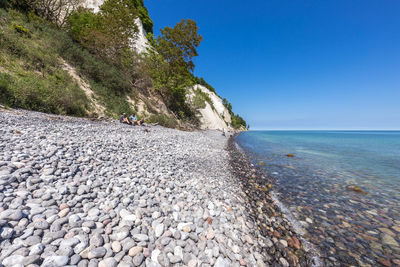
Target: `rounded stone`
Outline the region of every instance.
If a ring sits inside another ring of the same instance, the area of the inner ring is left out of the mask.
[[[53,255],[55,256],[50,256],[45,258],[41,266],[42,267],[59,267],[67,265],[68,261],[69,261],[69,257],[67,256],[59,256]]]
[[[95,248],[89,251],[88,255],[88,259],[99,258],[103,257],[106,254],[107,250],[103,247],[97,247],[99,248]]]
[[[134,266],[140,266],[143,262],[145,257],[144,256],[142,253],[141,253],[137,254],[137,255],[133,257],[133,262]]]
[[[105,259],[99,262],[98,267],[117,267],[118,263],[114,258],[108,258],[106,259]]]
[[[118,241],[113,241],[111,244],[111,246],[112,250],[116,253],[120,252],[122,247],[120,242]]]
[[[130,248],[129,251],[129,256],[133,257],[142,252],[143,251],[143,247],[137,246]]]
[[[0,220],[15,221],[19,221],[23,216],[23,214],[21,210],[9,209],[5,210],[0,213]]]

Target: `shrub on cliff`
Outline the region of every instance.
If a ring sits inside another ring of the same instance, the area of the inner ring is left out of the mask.
[[[79,42],[87,48],[93,53],[100,57],[105,57],[117,64],[121,64],[124,54],[130,49],[130,45],[135,38],[138,31],[137,25],[135,23],[138,13],[132,1],[126,0],[106,0],[100,8],[99,12],[95,14],[89,10],[81,8],[71,14],[68,19],[67,24],[67,28],[73,39]]]
[[[249,128],[249,127],[244,119],[240,116],[232,111],[232,106],[230,102],[225,98],[223,98],[222,101],[223,104],[229,112],[231,116],[231,121],[232,127],[236,129],[243,128]]]
[[[133,0],[134,5],[136,8],[138,12],[138,15],[141,21],[142,21],[143,27],[147,34],[152,34],[153,32],[153,22],[150,17],[147,9],[144,5],[144,4],[143,0]]]
[[[176,24],[174,28],[168,27],[161,29],[161,34],[155,40],[155,47],[157,52],[151,51],[147,61],[154,84],[155,89],[162,95],[169,109],[173,111],[179,119],[194,119],[195,113],[186,102],[186,89],[194,84],[192,72],[194,68],[193,57],[197,56],[197,48],[200,44],[202,37],[198,32],[198,28],[195,21],[189,20],[183,20]]]
[[[105,59],[101,60],[90,53],[72,40],[67,33],[31,14],[27,16],[16,11],[0,9],[0,70],[1,74],[0,81],[0,102],[10,106],[46,112],[79,116],[85,115],[88,107],[88,101],[85,95],[68,72],[62,69],[63,59],[74,66],[81,77],[88,81],[102,104],[106,107],[106,113],[111,116],[115,116],[123,112],[130,112],[130,107],[126,100],[126,93],[132,94],[130,80],[113,65]],[[26,29],[29,34],[19,30],[21,28]],[[21,27],[12,27],[16,25]]]

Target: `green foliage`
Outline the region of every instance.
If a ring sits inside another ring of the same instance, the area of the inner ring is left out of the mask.
[[[126,56],[126,51],[130,49],[130,44],[135,37],[138,31],[137,25],[135,23],[138,13],[132,1],[130,0],[106,0],[100,8],[99,12],[95,14],[89,10],[81,8],[71,14],[67,21],[67,28],[72,38],[83,45],[96,55],[101,58],[105,57],[117,64],[121,63],[122,58]]]
[[[150,17],[147,9],[144,5],[143,0],[133,0],[134,5],[138,11],[139,18],[141,19],[143,26],[143,27],[147,34],[152,33],[153,33],[153,22]]]
[[[170,64],[158,53],[150,52],[150,55],[144,59],[144,63],[146,64],[149,74],[152,78],[154,87],[160,94],[163,98],[168,108],[176,114],[179,119],[186,119],[194,117],[195,113],[186,102],[186,89],[194,84],[190,77],[189,72],[184,70],[173,72]]]
[[[86,113],[85,109],[87,100],[85,95],[79,87],[72,81],[70,76],[64,71],[59,70],[44,79],[42,79],[32,72],[19,73],[19,76],[0,73],[0,101],[10,106],[50,113],[63,114],[67,114],[79,116],[84,116]]]
[[[0,101],[14,107],[19,107],[41,111],[62,114],[68,114],[82,116],[86,114],[86,96],[68,74],[67,72],[59,69],[59,62],[51,53],[51,49],[41,46],[39,41],[34,33],[35,28],[26,21],[25,17],[17,12],[7,12],[1,8],[0,15],[4,20],[0,21],[0,62],[3,69],[8,71],[1,74],[0,81],[1,92]]]
[[[0,8],[8,9],[9,8],[13,8],[17,9],[21,11],[28,11],[29,9],[29,1],[23,0],[0,0]]]
[[[222,101],[223,105],[228,109],[229,113],[232,113],[232,106],[230,102],[225,98],[223,98]]]
[[[202,78],[197,77],[193,76],[193,78],[196,84],[199,84],[205,87],[211,91],[212,92],[216,93],[215,89]]]
[[[192,58],[198,55],[196,49],[203,38],[197,32],[198,29],[195,22],[191,20],[182,20],[173,28],[167,27],[161,30],[161,34],[155,41],[155,47],[158,52],[150,51],[146,62],[156,90],[162,95],[168,107],[181,119],[191,119],[195,117],[195,113],[186,102],[186,89],[194,84],[191,72],[194,68]]]
[[[231,116],[232,122],[232,127],[237,128],[235,129],[241,128],[242,128],[242,127],[246,129],[247,124],[245,120],[240,116],[237,114],[233,114],[232,112]]]
[[[187,20],[182,20],[176,24],[174,28],[166,27],[163,29],[161,29],[161,35],[157,39],[157,50],[164,58],[170,65],[174,70],[178,70],[193,71],[194,68],[193,57],[198,56],[197,50],[196,50],[202,40],[202,36],[197,33],[198,29],[195,21],[189,19]]]
[[[161,114],[157,114],[155,115],[151,115],[147,121],[150,123],[157,123],[165,127],[172,128],[176,128],[177,126],[177,121],[173,118],[166,116],[168,115]]]
[[[68,26],[68,30],[72,38],[77,41],[81,43],[85,41],[85,40],[88,35],[91,28],[95,28],[98,20],[96,15],[90,11],[82,8],[75,11],[77,12],[72,13],[67,22]]]
[[[0,8],[9,8],[10,6],[10,1],[6,0],[0,0]]]
[[[226,107],[230,114],[231,115],[232,127],[236,129],[249,127],[246,122],[242,117],[237,114],[234,114],[232,110],[232,106],[226,98],[223,98],[222,101],[223,105]]]
[[[7,71],[7,74],[3,73],[1,79],[1,97],[0,101],[13,107],[19,107],[47,112],[83,116],[85,112],[87,100],[85,94],[74,82],[66,71],[61,70],[62,58],[76,67],[79,74],[87,80],[110,116],[116,116],[123,112],[130,112],[129,104],[126,100],[126,93],[131,91],[131,83],[127,76],[116,67],[105,59],[101,60],[76,43],[64,32],[46,23],[31,14],[27,18],[14,11],[10,12],[0,9],[0,61],[0,66]],[[17,32],[10,26],[12,22],[29,30],[31,34],[30,38]]]
[[[156,40],[154,38],[154,34],[152,33],[147,33],[146,36],[146,38],[149,42],[152,47],[156,47]]]
[[[30,31],[26,28],[20,25],[18,25],[13,22],[11,25],[12,27],[13,28],[18,32],[27,36],[30,36]]]
[[[193,91],[195,95],[194,95],[192,103],[194,105],[195,109],[202,109],[206,107],[206,103],[207,101],[214,110],[214,107],[212,101],[207,93],[204,93],[202,90],[198,89]]]

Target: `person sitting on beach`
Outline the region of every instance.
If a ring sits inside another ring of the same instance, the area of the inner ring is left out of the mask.
[[[139,126],[143,124],[144,120],[143,118],[140,120],[138,120],[137,116],[135,114],[131,114],[129,117],[129,118],[132,123],[132,125],[136,125],[135,124],[139,125]]]
[[[126,117],[126,113],[123,113],[121,117],[120,118],[120,123],[125,123],[131,125],[132,125],[132,122]]]

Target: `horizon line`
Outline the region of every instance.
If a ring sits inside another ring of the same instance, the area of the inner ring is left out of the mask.
[[[251,129],[250,127],[249,131],[400,131],[400,129],[259,129],[261,128]]]

